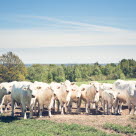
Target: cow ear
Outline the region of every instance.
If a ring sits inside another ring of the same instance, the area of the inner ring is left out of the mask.
[[[32,90],[30,88],[30,84],[28,87],[28,90]]]
[[[93,86],[96,90],[96,87],[93,83]]]
[[[38,88],[37,86],[37,89],[41,89],[40,85]]]
[[[56,88],[59,89],[60,89],[60,85],[59,87]]]
[[[112,89],[112,88],[113,87],[109,88]]]
[[[89,84],[92,85],[91,81]]]
[[[51,89],[51,87],[47,87],[47,89]]]
[[[84,91],[86,89],[84,88],[80,91]]]
[[[72,81],[71,85],[75,85],[74,81],[73,83]]]

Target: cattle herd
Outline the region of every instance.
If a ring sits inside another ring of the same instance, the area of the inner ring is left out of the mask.
[[[122,112],[122,105],[124,104],[128,106],[129,115],[130,114],[134,115],[135,114],[136,102],[136,81],[127,81],[121,80],[119,79],[112,84],[106,83],[101,83],[94,81],[88,84],[83,84],[79,86],[78,86],[74,83],[67,80],[65,82],[59,83],[53,82],[49,84],[35,81],[34,83],[26,81],[16,82],[18,81],[8,82],[10,83],[5,82],[0,84],[0,93],[1,113],[6,112],[7,110],[7,105],[10,104],[12,110],[10,115],[14,116],[14,111],[19,105],[21,109],[24,119],[27,119],[27,115],[26,113],[28,109],[29,111],[29,118],[32,118],[34,113],[38,115],[40,117],[42,117],[43,112],[44,108],[47,108],[49,117],[53,116],[52,115],[52,111],[59,112],[62,114],[66,113],[69,114],[71,113],[72,107],[73,102],[76,103],[77,109],[77,113],[81,113],[81,104],[83,100],[85,104],[85,112],[90,115],[90,106],[93,106],[97,115],[101,107],[103,111],[103,114],[121,114]],[[2,110],[5,105],[5,111]]]

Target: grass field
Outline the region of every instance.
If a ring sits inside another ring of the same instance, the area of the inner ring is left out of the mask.
[[[104,83],[113,83],[117,80],[100,80],[97,82]],[[79,86],[82,84],[88,84],[92,81],[83,81],[81,82],[77,82],[75,83]],[[129,79],[124,79],[127,80],[131,80],[136,81],[136,78],[133,78]]]
[[[55,135],[64,136],[118,136],[115,134],[105,134],[107,133],[100,131],[102,130],[95,129],[94,127],[86,126],[75,124],[67,125],[69,124],[62,123],[58,123],[47,120],[37,120],[33,119],[23,120],[24,119],[19,120],[18,118],[4,117],[2,117],[0,123],[0,136],[57,136]]]
[[[116,131],[117,133],[121,133],[129,135],[133,134],[131,135],[136,135],[136,128],[131,127],[130,125],[126,126],[122,126],[117,124],[113,124],[108,123],[104,124],[103,128],[104,127],[106,129],[108,129]]]

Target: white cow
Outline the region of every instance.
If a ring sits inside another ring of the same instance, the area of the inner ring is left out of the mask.
[[[81,99],[81,91],[78,86],[74,83],[72,83],[70,84],[71,88],[71,94],[70,101],[68,107],[68,112],[71,113],[72,105],[73,102],[77,104],[77,113],[79,113],[80,109],[81,101],[80,97]]]
[[[1,103],[4,96],[5,95],[10,94],[12,89],[13,84],[12,83],[4,82],[5,83],[1,83],[0,86],[0,99],[1,109],[2,107],[2,103]],[[1,112],[3,112],[2,109]]]
[[[52,116],[51,113],[51,109],[53,106],[54,98],[54,94],[49,85],[45,83],[39,82],[35,82],[34,84],[30,85],[29,89],[32,91],[33,91],[33,95],[35,96],[36,100],[37,103],[38,101],[39,115],[41,118],[42,116],[43,108],[45,105],[48,109],[48,113],[50,118]]]
[[[80,86],[81,94],[81,100],[83,100],[86,104],[86,113],[90,113],[90,103],[95,103],[96,105],[96,114],[98,110],[98,105],[97,105],[99,101],[99,87],[97,85],[99,84],[96,84],[96,87],[94,84],[90,85],[83,84]]]
[[[33,109],[35,98],[33,98],[33,93],[30,89],[29,91],[29,86],[33,83],[29,82],[25,82],[26,81],[22,82],[18,82],[14,83],[14,84],[12,88],[11,96],[12,100],[12,116],[14,116],[14,106],[15,102],[18,103],[20,103],[22,107],[22,111],[24,115],[24,119],[27,119],[26,112],[27,108],[29,108],[30,112],[30,113],[29,117],[32,118],[33,110]]]
[[[109,90],[113,88],[113,84],[105,83],[99,83],[100,87],[99,91],[100,101],[100,106],[102,106],[102,92],[105,90]]]
[[[7,112],[7,108],[8,106],[11,102],[11,94],[7,94],[9,95],[4,95],[2,99],[1,106],[1,113],[3,113],[3,104],[5,107],[5,112]]]
[[[134,114],[136,103],[136,83],[134,81],[130,81],[116,80],[118,81],[114,82],[113,89],[118,92],[120,92],[120,95],[116,97],[118,97],[118,101],[121,103],[122,103],[121,99],[122,99],[127,102],[126,103],[128,106],[129,112],[130,114]]]
[[[0,102],[1,102],[4,95],[12,93],[11,92],[12,88],[12,84],[7,82],[3,82],[5,83],[1,83],[0,86]]]
[[[111,89],[107,90],[104,90],[101,95],[102,103],[103,107],[102,105],[104,111],[105,112],[103,113],[108,115],[112,113],[113,111],[115,114],[115,107],[117,95],[117,92],[116,92]]]
[[[64,106],[66,109],[70,101],[71,91],[71,87],[68,85],[70,84],[64,83],[59,84],[61,83],[54,83],[54,82],[50,84],[50,86],[53,91],[55,96],[55,100],[57,100],[58,104],[58,110],[60,106],[61,112],[62,116],[64,113]]]

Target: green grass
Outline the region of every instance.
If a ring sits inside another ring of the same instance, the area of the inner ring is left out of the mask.
[[[31,119],[25,120],[23,119],[19,120],[18,118],[6,117],[2,117],[0,120],[0,135],[3,136],[58,136],[56,135],[61,136],[118,136],[114,134],[106,134],[106,133],[92,127],[87,126],[83,126],[75,124],[67,125],[69,124],[59,123],[54,122],[47,120],[39,120]]]
[[[117,80],[100,80],[102,81],[97,81],[100,83],[113,83]],[[81,82],[77,82],[75,83],[79,86],[82,84],[88,84],[92,81],[83,81]]]
[[[123,126],[115,124],[111,124],[108,123],[104,124],[103,128],[113,130],[118,133],[129,134],[131,134],[136,135],[136,129],[135,129],[130,126]]]
[[[111,84],[115,82],[117,80],[101,80],[97,82],[102,83],[111,83]],[[75,83],[79,86],[82,84],[88,84],[92,81],[83,81],[81,82],[77,82]],[[136,81],[136,78],[132,78],[128,79],[124,79],[127,80],[131,80]]]

